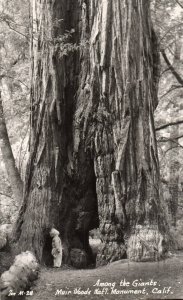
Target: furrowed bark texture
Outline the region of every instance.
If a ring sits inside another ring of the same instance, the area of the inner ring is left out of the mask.
[[[153,111],[157,104],[157,90],[159,57],[157,53],[156,38],[151,26],[148,1],[144,0],[126,0],[59,1],[33,0],[36,38],[32,42],[32,118],[31,149],[25,188],[24,201],[17,224],[17,238],[22,247],[34,251],[40,260],[44,255],[44,246],[47,242],[44,231],[52,225],[60,229],[65,251],[65,257],[69,258],[69,253],[74,248],[84,249],[90,261],[91,252],[88,240],[90,230],[99,226],[102,244],[97,257],[98,265],[125,257],[127,252],[130,259],[137,260],[156,260],[163,254],[164,234],[164,222],[162,218],[159,195],[159,170],[153,116]],[[78,51],[60,59],[51,41],[72,28],[76,29],[71,42],[81,43]],[[54,26],[56,19],[62,19],[59,27]]]
[[[1,92],[0,95],[0,147],[4,164],[8,175],[9,182],[10,182],[13,195],[17,204],[21,204],[22,203],[23,191],[23,183],[20,176],[19,172],[16,166],[15,159],[12,150],[7,130],[6,123],[3,110],[3,106],[1,96]]]
[[[93,1],[88,13],[90,17],[89,22],[91,41],[89,63],[84,59],[80,86],[76,110],[75,126],[76,130],[74,136],[80,133],[80,144],[77,140],[76,146],[83,144],[86,150],[93,148],[94,164],[96,180],[96,189],[98,201],[98,210],[100,222],[99,228],[102,236],[102,245],[97,259],[100,264],[104,262],[124,258],[127,246],[128,256],[134,260],[154,260],[161,256],[163,238],[160,232],[162,223],[160,213],[159,188],[159,169],[154,129],[153,112],[157,104],[158,56],[156,46],[156,39],[150,23],[149,8],[147,1]],[[78,122],[80,126],[78,131]]]
[[[71,122],[72,111],[67,111],[73,102],[75,79],[72,77],[76,66],[71,56],[70,67],[66,68],[67,61],[64,58],[60,59],[56,49],[57,44],[56,38],[64,34],[66,29],[70,28],[77,17],[77,13],[72,21],[69,15],[71,9],[75,9],[74,1],[48,1],[44,0],[40,1],[32,0],[32,42],[31,49],[32,59],[31,108],[31,126],[30,149],[30,156],[28,164],[25,184],[24,201],[19,214],[15,229],[16,235],[21,249],[28,249],[32,250],[40,261],[50,254],[44,252],[44,248],[51,254],[51,240],[49,237],[49,228],[54,227],[60,229],[60,224],[64,225],[64,232],[62,228],[62,234],[67,234],[67,229],[72,221],[71,215],[72,211],[68,210],[71,205],[69,198],[65,199],[67,191],[63,191],[67,188],[67,174],[66,170],[67,158],[67,145],[69,138],[69,128],[67,126],[71,127]],[[67,26],[67,19],[70,23],[68,28]],[[60,27],[57,26],[59,20]]]

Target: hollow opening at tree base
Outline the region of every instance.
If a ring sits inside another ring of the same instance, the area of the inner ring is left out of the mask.
[[[53,257],[51,253],[52,249],[52,239],[49,233],[45,235],[45,241],[43,249],[42,261],[42,265],[43,264],[48,267],[52,267],[53,265]]]
[[[101,243],[99,228],[98,228],[91,230],[89,233],[89,244],[91,248],[93,258],[93,262],[91,266],[96,267],[97,257],[97,256]]]

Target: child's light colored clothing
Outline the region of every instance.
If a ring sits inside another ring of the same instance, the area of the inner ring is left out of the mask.
[[[62,263],[62,248],[61,239],[59,237],[59,232],[57,231],[58,230],[52,229],[50,233],[51,237],[53,237],[52,242],[52,251],[51,253],[54,259],[54,267],[60,267]]]

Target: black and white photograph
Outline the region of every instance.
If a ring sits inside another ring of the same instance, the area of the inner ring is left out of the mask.
[[[183,0],[0,0],[0,300],[140,300],[183,299]]]

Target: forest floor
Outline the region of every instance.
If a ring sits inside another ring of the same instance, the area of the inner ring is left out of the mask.
[[[92,269],[79,270],[73,269],[69,269],[63,266],[59,269],[47,268],[42,268],[40,274],[39,278],[33,290],[33,296],[26,297],[26,299],[37,300],[48,300],[57,299],[61,300],[82,299],[107,299],[111,300],[124,299],[130,300],[137,299],[183,299],[183,251],[179,251],[171,255],[167,260],[159,262],[152,262],[140,263],[130,262],[127,260],[123,260],[109,264],[103,267]]]

